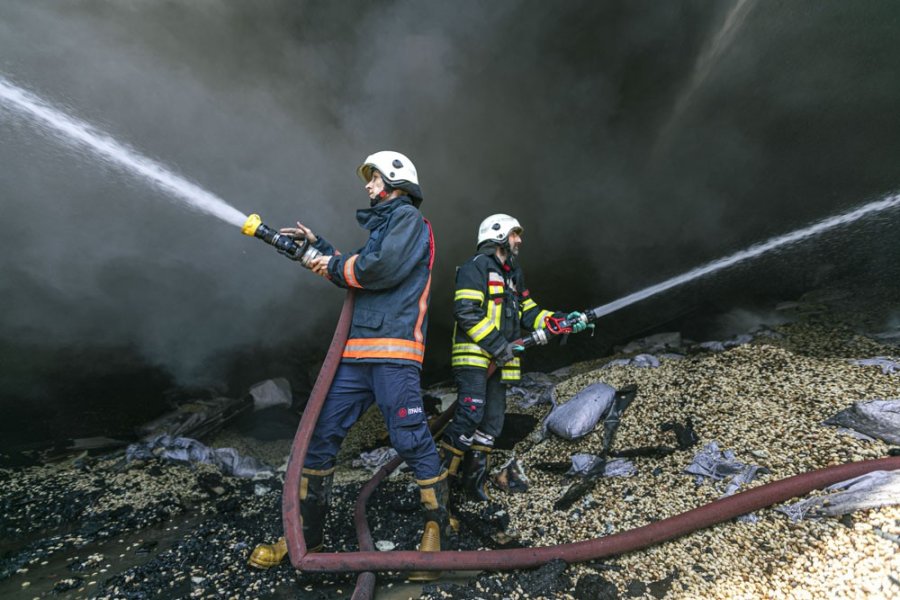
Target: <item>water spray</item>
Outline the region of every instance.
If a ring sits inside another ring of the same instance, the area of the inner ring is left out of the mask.
[[[274,229],[262,223],[261,218],[258,214],[251,214],[241,228],[241,232],[248,236],[258,238],[275,247],[279,252],[292,260],[300,262],[306,268],[311,269],[311,261],[323,254],[311,245],[307,238],[299,241]]]
[[[877,201],[870,202],[848,212],[824,219],[798,230],[778,236],[659,283],[600,306],[584,310],[578,320],[588,326],[603,317],[643,300],[692,281],[784,247],[788,247],[819,235],[827,231],[850,224],[859,220],[885,211],[900,209],[900,193],[895,193]],[[525,349],[540,345],[546,345],[552,337],[572,333],[576,320],[548,317],[545,321],[543,328],[538,329],[514,343],[521,346]]]
[[[175,199],[182,201],[193,209],[216,217],[227,223],[240,227],[246,216],[217,196],[188,180],[163,164],[144,155],[89,124],[55,107],[36,95],[14,84],[0,73],[0,109],[10,108],[20,116],[37,125],[41,131],[51,134],[56,139],[70,146],[88,151],[108,164],[121,168],[131,174],[142,178]]]
[[[827,231],[850,224],[879,213],[900,209],[900,193],[894,193],[880,200],[873,201],[841,214],[823,219],[808,226],[754,245],[746,249],[696,268],[682,274],[628,295],[617,300],[585,311],[588,321],[591,322],[643,300],[700,278],[758,257],[775,250],[788,247],[815,237]]]

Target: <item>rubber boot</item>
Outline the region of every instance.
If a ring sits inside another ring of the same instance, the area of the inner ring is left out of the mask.
[[[324,471],[304,469],[301,475],[299,492],[301,519],[304,538],[308,553],[322,551],[324,522],[330,502],[334,468]],[[282,564],[288,553],[285,537],[280,537],[274,544],[260,544],[254,549],[248,561],[248,565],[262,569],[267,569]]]
[[[449,500],[449,494],[448,471],[443,471],[438,477],[427,480],[416,480],[420,487],[420,496],[424,513],[424,531],[419,547],[419,551],[426,552],[440,551],[448,548],[448,543],[451,533],[449,513],[446,507]],[[441,574],[439,571],[416,571],[408,574],[408,581],[433,581],[439,579]]]
[[[458,489],[460,485],[459,480],[459,469],[465,454],[465,450],[460,450],[444,440],[439,443],[438,452],[441,462],[441,469],[447,471],[447,475],[449,494],[448,498],[445,504],[448,510],[451,529],[457,534],[459,530],[459,521],[454,514],[454,506],[453,497],[454,491]]]
[[[464,491],[471,500],[478,501],[489,501],[490,497],[487,490],[487,484],[490,465],[490,454],[494,448],[489,446],[474,444],[466,454],[462,467],[461,483]]]

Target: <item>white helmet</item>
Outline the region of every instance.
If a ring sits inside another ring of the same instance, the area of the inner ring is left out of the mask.
[[[412,199],[415,206],[419,206],[423,199],[418,179],[416,168],[410,159],[402,153],[387,150],[377,152],[368,156],[364,162],[357,170],[359,176],[366,184],[371,180],[373,170],[377,170],[388,187],[399,189],[406,192]]]
[[[518,233],[522,233],[523,229],[518,220],[506,214],[494,214],[483,220],[479,227],[478,234],[477,246],[481,246],[484,242],[493,242],[499,244],[506,242],[510,233],[515,230]]]

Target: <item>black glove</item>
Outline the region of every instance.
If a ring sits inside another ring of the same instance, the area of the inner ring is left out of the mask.
[[[513,343],[507,343],[499,352],[494,355],[493,359],[497,366],[501,367],[515,358],[515,352],[523,347]]]

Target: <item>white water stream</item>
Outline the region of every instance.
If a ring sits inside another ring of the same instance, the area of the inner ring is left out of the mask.
[[[31,93],[15,85],[0,75],[0,108],[6,106],[68,145],[89,150],[108,163],[118,166],[144,179],[173,198],[180,200],[195,210],[214,216],[230,224],[241,227],[248,217],[228,204],[222,199],[170,170],[160,163],[145,156],[117,141],[83,121],[68,115]]]
[[[821,220],[809,226],[784,235],[778,236],[726,257],[717,260],[599,307],[592,310],[596,318],[609,314],[642,300],[704,276],[752,259],[766,253],[819,235],[827,231],[859,220],[865,217],[900,206],[900,194],[894,194],[883,199],[869,203],[848,212]]]

